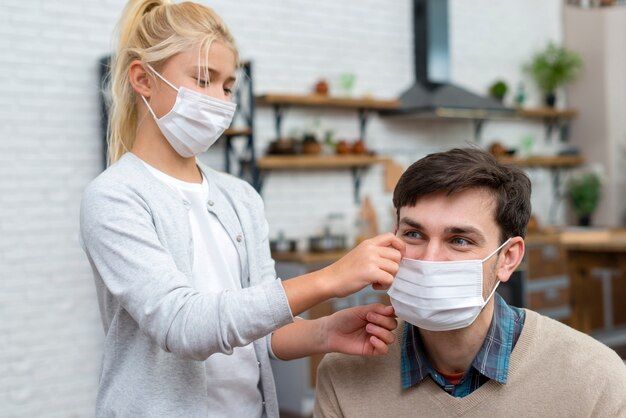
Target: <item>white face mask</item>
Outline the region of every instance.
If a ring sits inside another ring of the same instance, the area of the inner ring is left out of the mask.
[[[177,153],[184,157],[191,157],[206,151],[210,146],[214,144],[230,125],[236,108],[236,104],[220,100],[184,87],[177,88],[164,78],[149,65],[147,65],[157,76],[177,92],[177,97],[174,105],[170,111],[160,119],[154,113],[145,97],[142,98],[164,136]]]
[[[467,327],[473,323],[494,293],[499,283],[499,280],[487,299],[483,300],[483,263],[495,254],[509,242],[510,238],[488,256],[481,260],[445,261],[441,262],[416,260],[405,258],[401,260],[399,270],[388,293],[397,316],[401,319],[417,327],[433,331],[445,331],[463,328]]]

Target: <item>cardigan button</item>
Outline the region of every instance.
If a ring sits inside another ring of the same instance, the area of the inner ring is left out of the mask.
[[[214,202],[211,200],[209,200],[208,203],[209,206],[214,206]]]
[[[237,242],[241,242],[243,240],[243,236],[241,235],[237,235],[236,238]]]

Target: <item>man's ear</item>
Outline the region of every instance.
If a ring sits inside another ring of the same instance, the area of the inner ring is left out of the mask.
[[[152,77],[147,73],[146,69],[143,64],[140,60],[133,60],[130,65],[128,72],[130,84],[137,93],[147,99],[151,98],[151,94],[154,87],[154,82]]]
[[[502,282],[508,281],[511,276],[520,264],[522,262],[525,250],[524,239],[518,236],[512,238],[506,246],[501,251],[498,258],[499,262],[496,273],[498,280]]]

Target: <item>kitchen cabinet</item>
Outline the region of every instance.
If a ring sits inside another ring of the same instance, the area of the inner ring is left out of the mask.
[[[530,233],[525,240],[526,244],[524,288],[525,301],[524,305],[528,308],[563,322],[582,332],[586,333],[612,347],[626,344],[626,305],[622,302],[626,297],[626,229],[567,228],[546,233]]]
[[[544,315],[568,324],[572,313],[571,302],[571,292],[570,279],[568,275],[565,248],[561,245],[558,233],[550,233],[546,234],[529,234],[525,240],[526,246],[524,284],[524,306]]]
[[[581,331],[590,334],[610,346],[621,345],[626,343],[626,289],[626,229],[582,229],[563,233],[561,239],[566,252],[568,261],[568,273],[571,279],[572,289],[572,326]]]

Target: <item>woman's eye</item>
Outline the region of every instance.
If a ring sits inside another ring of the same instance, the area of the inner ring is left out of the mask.
[[[210,83],[207,80],[198,78],[199,79],[196,79],[198,87],[199,86],[204,87],[208,85]]]
[[[231,96],[233,94],[233,90],[230,88],[224,88],[224,92],[226,96]]]

